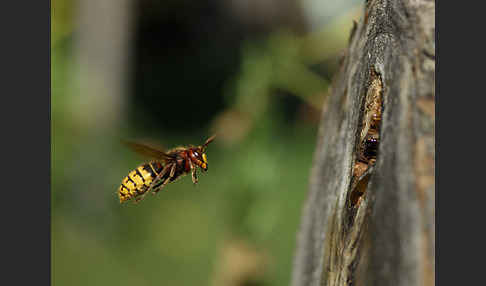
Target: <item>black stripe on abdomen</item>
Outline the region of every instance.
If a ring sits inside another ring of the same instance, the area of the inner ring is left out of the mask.
[[[145,164],[143,167],[143,169],[150,173],[151,177],[154,179],[162,170],[162,166],[160,163],[152,162],[151,163]]]
[[[155,168],[152,167],[150,163],[143,165],[143,169],[149,173],[153,180],[157,175],[157,173],[155,173]]]
[[[136,181],[135,183],[132,179],[131,179],[129,175],[126,177],[128,181],[132,182],[135,188],[137,187]]]
[[[123,187],[129,191],[130,191],[130,187],[129,189],[123,182],[121,185]]]
[[[139,168],[135,169],[137,175],[141,177],[139,178],[141,178],[143,183],[145,183],[145,179],[144,178],[138,169]]]

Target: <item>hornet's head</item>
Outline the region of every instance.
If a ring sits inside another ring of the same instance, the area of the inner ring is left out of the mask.
[[[206,141],[202,146],[196,147],[198,148],[194,151],[194,155],[198,158],[201,163],[200,162],[200,166],[203,171],[207,171],[208,169],[208,165],[207,156],[205,152],[205,150],[207,147],[207,145],[213,141],[215,137],[215,135],[214,135],[209,138]]]
[[[207,171],[208,167],[208,165],[207,156],[202,147],[198,147],[194,149],[193,149],[192,153],[197,160],[195,162],[203,171]],[[194,163],[194,160],[193,161]]]

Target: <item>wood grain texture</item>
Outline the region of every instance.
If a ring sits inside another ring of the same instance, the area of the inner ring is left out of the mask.
[[[292,279],[292,286],[317,285],[435,285],[435,137],[435,1],[415,0],[370,0],[365,3],[363,16],[351,32],[349,44],[338,73],[333,82],[332,92],[325,105],[323,110],[307,200],[303,210]],[[379,133],[380,142],[376,162],[366,172],[360,185],[364,192],[357,207],[349,207],[349,196],[353,187],[353,169],[357,159],[359,139],[362,132],[366,99],[373,84],[372,73],[379,74],[382,100],[382,118]]]

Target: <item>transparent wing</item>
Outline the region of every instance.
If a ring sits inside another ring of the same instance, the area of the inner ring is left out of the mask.
[[[132,150],[137,153],[151,158],[160,159],[170,159],[171,157],[165,152],[157,148],[148,145],[144,143],[137,142],[125,140],[121,140],[121,142]]]

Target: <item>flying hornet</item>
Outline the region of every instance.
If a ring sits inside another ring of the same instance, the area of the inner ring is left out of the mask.
[[[140,143],[128,141],[121,141],[127,146],[137,153],[147,156],[154,160],[141,165],[131,172],[123,179],[118,191],[118,195],[121,203],[133,199],[138,202],[149,192],[156,194],[169,183],[173,182],[179,178],[191,173],[193,183],[197,185],[197,166],[204,172],[208,170],[208,163],[205,151],[207,147],[214,139],[215,134],[205,141],[204,145],[198,146],[178,147],[165,151]]]

